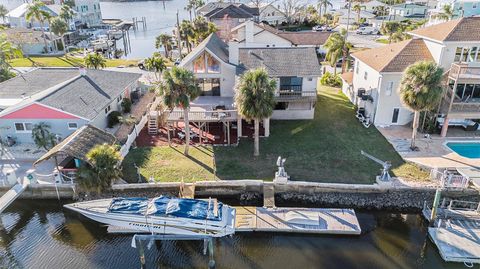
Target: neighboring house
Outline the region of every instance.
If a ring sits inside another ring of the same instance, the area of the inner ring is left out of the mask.
[[[98,27],[102,25],[102,15],[100,5],[100,0],[74,0],[75,5],[74,9],[77,13],[75,20],[76,26],[82,28]]]
[[[34,20],[31,22],[26,19],[26,16],[28,9],[29,4],[25,3],[7,13],[6,17],[9,21],[10,27],[15,28],[38,28],[43,27],[48,30],[49,24],[47,20],[42,26],[38,21]],[[60,12],[60,5],[47,5],[42,8],[49,13],[53,17],[59,16]],[[68,27],[72,30],[76,28],[73,20],[71,20]]]
[[[45,45],[43,35],[41,31],[36,31],[31,29],[21,28],[8,28],[0,32],[5,34],[8,40],[20,48],[25,56],[40,55],[45,53]],[[62,42],[60,38],[52,33],[46,32],[45,35],[47,42],[48,52],[53,52],[55,48],[54,41]]]
[[[424,5],[412,4],[408,4],[404,3],[406,4],[401,4],[395,5],[390,7],[389,12],[390,15],[398,16],[402,16],[406,18],[415,17],[413,18],[425,17],[427,13],[428,7]]]
[[[480,17],[469,17],[455,20],[415,30],[409,33],[414,38],[379,48],[353,53],[352,56],[355,60],[353,73],[343,75],[344,86],[343,91],[353,103],[365,109],[366,116],[377,126],[398,125],[403,125],[411,122],[413,113],[402,104],[398,90],[404,70],[410,65],[421,60],[429,60],[434,61],[445,70],[448,81],[439,110],[447,123],[451,119],[459,120],[470,119],[480,119],[480,32],[474,29],[480,29]],[[442,131],[442,135],[446,135],[448,123]]]
[[[122,109],[120,104],[123,98],[130,98],[130,94],[138,89],[138,81],[140,74],[98,70],[88,70],[73,68],[40,68],[0,83],[0,104],[0,134],[3,139],[9,135],[21,143],[33,143],[31,132],[35,124],[42,122],[49,124],[53,133],[57,135],[59,139],[63,139],[80,127],[89,124],[104,130],[107,126],[107,115],[113,111]]]
[[[373,0],[365,3],[361,3],[361,6],[363,6],[364,10],[371,13],[375,13],[377,9],[377,7],[382,6],[386,8],[388,10],[389,5],[386,4],[382,2],[375,0]]]
[[[343,26],[347,25],[349,21],[350,24],[357,23],[357,13],[353,11],[350,11],[350,15],[348,15],[348,9],[342,8],[344,9],[339,9],[335,11],[335,16],[339,16],[339,20],[338,23]],[[364,10],[360,10],[360,18],[366,20],[374,18],[376,16],[372,12]]]
[[[241,74],[249,69],[260,67],[266,68],[270,76],[278,81],[276,94],[277,106],[271,119],[309,119],[313,118],[316,99],[316,87],[318,78],[321,74],[319,65],[314,47],[297,48],[286,45],[277,47],[264,47],[229,46],[219,38],[216,34],[212,34],[183,59],[179,66],[189,69],[194,73],[205,96],[217,96],[217,98],[203,98],[203,100],[209,100],[212,107],[230,104],[229,108],[234,110],[233,102],[235,84]],[[199,101],[193,102],[205,104],[201,97]],[[283,41],[287,44],[288,40]]]
[[[429,15],[429,20],[428,25],[438,24],[445,21],[438,18],[437,19],[437,15],[443,12],[445,6],[450,6],[453,12],[453,19],[461,17],[467,17],[480,15],[480,0],[439,0],[435,8],[428,11]]]
[[[263,22],[265,22],[271,25],[278,25],[288,21],[287,20],[285,13],[281,11],[281,10],[270,3],[265,3],[259,7],[259,16],[258,21]]]

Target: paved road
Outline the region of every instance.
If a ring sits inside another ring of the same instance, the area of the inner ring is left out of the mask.
[[[375,48],[380,47],[386,45],[375,41],[377,39],[383,36],[381,35],[359,35],[352,31],[350,31],[348,35],[347,40],[352,43],[355,47],[364,48]]]

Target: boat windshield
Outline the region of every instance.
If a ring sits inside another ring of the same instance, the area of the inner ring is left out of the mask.
[[[111,203],[108,209],[109,212],[114,213],[133,214],[144,215],[148,207],[149,199],[145,198],[113,198]]]

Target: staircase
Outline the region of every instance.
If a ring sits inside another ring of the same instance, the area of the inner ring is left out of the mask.
[[[158,112],[156,111],[150,111],[150,113],[148,119],[148,132],[150,135],[154,135],[158,133]]]

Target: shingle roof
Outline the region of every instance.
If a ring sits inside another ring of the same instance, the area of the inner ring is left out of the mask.
[[[211,11],[218,11],[227,7],[231,5],[233,5],[249,13],[254,16],[258,16],[259,14],[259,9],[255,7],[250,7],[244,4],[237,3],[219,2],[211,2],[206,4],[198,9],[197,8],[197,13],[200,13],[205,15],[203,16],[209,17],[209,15],[212,15]]]
[[[91,119],[95,118],[99,113],[103,113],[104,108],[122,93],[126,87],[140,78],[141,74],[119,72],[99,70],[88,70],[86,76],[80,76],[67,84],[62,86],[46,96],[41,98],[37,101],[48,106],[56,108],[84,118]]]
[[[405,68],[414,63],[423,60],[433,60],[433,58],[425,43],[422,39],[411,39],[377,48],[357,52],[352,54],[353,57],[361,61],[379,72],[403,72]]]
[[[0,32],[0,34],[4,33],[9,41],[13,43],[18,45],[27,44],[33,44],[42,43],[43,45],[44,40],[43,38],[44,36],[41,31],[35,31],[31,29],[23,28],[8,28]],[[51,41],[53,37],[54,40],[60,38],[54,34],[50,33],[44,35],[46,36],[47,41]]]
[[[417,29],[409,33],[415,36],[427,38],[439,41],[476,41],[480,42],[480,17],[476,16],[477,17],[469,17],[461,18],[438,24],[423,28]]]
[[[319,46],[324,44],[330,35],[332,33],[326,32],[315,32],[311,31],[313,32],[282,32],[276,33],[280,36],[290,41],[295,45],[310,45]]]
[[[264,67],[271,77],[292,76],[321,76],[321,68],[316,55],[315,49],[306,47],[304,48],[243,48],[239,49],[239,65],[237,69],[237,73],[242,73],[246,70],[260,67]]]
[[[180,64],[182,66],[191,61],[202,51],[206,48],[216,56],[226,63],[230,62],[229,61],[228,50],[228,46],[225,42],[220,39],[216,33],[213,33],[204,40],[184,58]]]
[[[74,132],[62,141],[51,149],[34,163],[35,165],[39,163],[49,159],[59,153],[67,154],[67,155],[78,159],[83,161],[87,161],[86,154],[97,145],[106,144],[113,145],[116,141],[115,137],[111,134],[106,132],[91,125],[85,125],[80,128]]]
[[[203,16],[210,18],[223,19],[226,15],[230,18],[245,18],[245,19],[254,17],[255,15],[252,14],[249,7],[245,6],[246,7],[245,9],[235,5],[232,4],[224,8],[219,8],[215,9],[208,13]],[[258,14],[258,9],[257,12]]]

